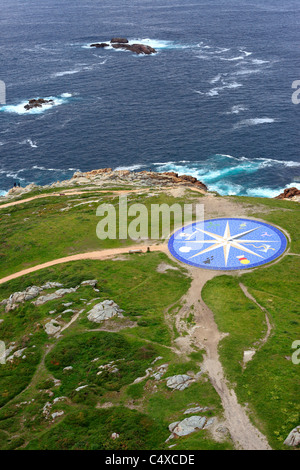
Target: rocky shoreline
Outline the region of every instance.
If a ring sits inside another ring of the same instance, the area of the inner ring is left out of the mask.
[[[189,175],[179,175],[173,172],[160,173],[151,171],[145,171],[137,172],[126,170],[113,170],[110,168],[105,168],[86,172],[75,172],[71,179],[62,181],[58,181],[49,185],[41,186],[32,183],[24,187],[14,187],[9,190],[7,194],[0,199],[6,199],[25,194],[35,190],[43,190],[55,188],[61,189],[73,187],[76,188],[84,186],[102,187],[105,188],[112,185],[117,186],[129,185],[135,187],[171,187],[181,186],[194,187],[204,193],[208,191],[207,186],[196,178]]]
[[[70,179],[56,182],[48,185],[40,186],[32,183],[24,187],[12,187],[5,196],[0,196],[0,200],[5,200],[37,190],[47,190],[55,188],[59,189],[70,188],[76,188],[84,186],[88,186],[107,189],[112,186],[120,186],[129,185],[136,188],[141,187],[157,188],[168,187],[173,188],[179,186],[194,187],[205,195],[209,190],[207,186],[196,178],[190,175],[180,175],[174,172],[165,172],[161,173],[152,171],[141,171],[139,172],[127,170],[113,170],[110,168],[105,168],[83,172],[75,172]],[[286,200],[300,202],[300,190],[294,187],[285,189],[284,192],[275,197],[274,199]]]

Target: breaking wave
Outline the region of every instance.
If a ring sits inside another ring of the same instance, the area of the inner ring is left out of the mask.
[[[171,161],[164,163],[154,163],[155,170],[160,172],[173,171],[179,174],[186,174],[194,176],[205,183],[211,191],[215,191],[222,195],[256,196],[257,197],[273,197],[279,194],[283,190],[286,183],[282,186],[270,187],[261,183],[264,178],[266,168],[272,170],[276,173],[281,173],[293,167],[300,167],[300,163],[293,161],[285,161],[268,158],[257,158],[251,159],[244,157],[235,157],[230,155],[216,154],[200,162],[185,161],[179,162]],[[286,187],[296,184],[294,183],[289,183]],[[255,173],[255,184],[253,177]]]
[[[278,119],[266,117],[262,117],[264,118],[257,118],[247,119],[243,120],[238,123],[234,125],[234,129],[238,129],[244,127],[255,126],[265,124],[271,124],[279,121],[278,120]]]

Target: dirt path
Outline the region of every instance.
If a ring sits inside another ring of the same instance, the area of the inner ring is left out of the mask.
[[[104,259],[121,254],[128,254],[130,251],[141,250],[144,254],[147,250],[147,246],[149,246],[151,251],[167,251],[167,245],[150,245],[150,244],[146,246],[144,245],[136,245],[119,248],[109,249],[99,251],[83,253],[73,255],[66,257],[61,258],[28,268],[13,274],[0,279],[0,285],[4,283],[17,278],[40,270],[46,268],[51,267],[56,265],[73,261],[84,260],[100,260]]]
[[[26,203],[37,199],[41,199],[49,197],[66,196],[72,196],[76,195],[89,194],[89,192],[94,193],[100,193],[98,194],[104,193],[111,192],[117,195],[121,195],[121,194],[141,192],[146,191],[144,188],[139,189],[111,191],[109,188],[98,190],[100,189],[91,189],[85,188],[87,189],[82,191],[66,190],[64,191],[62,187],[61,192],[53,193],[49,193],[38,195],[24,199],[19,200],[10,202],[10,203],[0,204],[0,209],[10,207],[24,203]]]
[[[188,331],[188,335],[177,338],[176,345],[182,353],[187,354],[192,351],[192,344],[206,351],[203,364],[203,370],[207,372],[211,382],[221,399],[224,410],[227,428],[237,449],[252,450],[267,450],[271,449],[265,437],[251,423],[245,409],[238,402],[235,393],[230,387],[225,377],[218,353],[218,345],[223,336],[218,330],[213,313],[202,300],[201,292],[207,281],[221,273],[189,267],[192,278],[192,284],[184,299],[184,305],[176,317],[176,326],[179,332],[187,331],[187,325],[184,319],[192,310],[195,316],[196,325]],[[127,253],[131,250],[141,250],[144,254],[147,250],[147,246],[135,245],[127,247],[111,249],[74,255],[58,259],[23,270],[1,279],[0,284],[33,272],[62,263],[87,259],[100,260]],[[151,251],[162,251],[168,253],[167,244],[150,246]],[[75,315],[70,322],[77,320]],[[169,348],[177,352],[176,348]]]
[[[218,272],[206,271],[195,268],[189,268],[193,279],[190,289],[184,298],[185,302],[184,306],[178,314],[177,325],[180,331],[181,326],[184,322],[186,329],[186,323],[181,320],[192,311],[195,317],[196,326],[190,329],[188,336],[183,336],[176,341],[179,347],[188,352],[192,344],[194,344],[201,349],[205,349],[206,353],[204,357],[203,369],[208,375],[212,384],[219,395],[223,405],[226,424],[236,448],[246,450],[269,450],[271,449],[265,437],[250,421],[245,409],[238,403],[236,395],[234,391],[230,386],[225,377],[223,368],[218,356],[218,346],[220,341],[224,336],[219,331],[214,319],[213,313],[206,305],[202,299],[201,292],[207,281],[221,274]]]

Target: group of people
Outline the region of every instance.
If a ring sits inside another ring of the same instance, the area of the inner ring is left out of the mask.
[[[14,182],[14,187],[20,187],[20,183],[18,183]]]

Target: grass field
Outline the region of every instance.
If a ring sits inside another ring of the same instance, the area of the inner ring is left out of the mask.
[[[117,235],[119,228],[119,197],[111,192],[101,193],[91,193],[78,196],[55,196],[36,200],[4,209],[0,209],[0,235],[1,239],[0,256],[0,276],[3,277],[10,274],[47,261],[79,253],[99,250],[121,246],[127,246],[138,243],[128,238],[123,240],[118,239],[108,239],[101,240],[97,237],[96,228],[101,219],[96,214],[97,207],[101,204],[111,204],[115,207],[117,216]],[[145,205],[149,213],[148,232],[150,238],[151,216],[151,205],[164,203],[171,205],[175,203],[182,206],[195,198],[195,195],[190,192],[186,198],[174,198],[165,194],[151,197],[143,194],[139,196],[132,194],[128,194],[128,206],[136,202]],[[173,228],[174,220],[171,216],[170,232]],[[136,218],[128,217],[128,224]]]
[[[168,424],[185,418],[184,412],[188,407],[199,405],[210,408],[204,413],[207,418],[214,417],[220,424],[224,419],[221,399],[204,373],[184,391],[173,391],[166,386],[166,377],[179,374],[195,374],[200,371],[204,350],[195,346],[192,354],[184,354],[175,343],[182,333],[176,328],[175,320],[191,282],[188,270],[163,254],[151,252],[146,254],[123,255],[115,260],[99,261],[76,261],[51,267],[0,285],[0,302],[14,293],[33,285],[41,286],[49,281],[61,282],[65,288],[79,287],[76,291],[37,307],[29,300],[8,313],[0,304],[0,338],[13,352],[24,349],[20,356],[0,367],[0,449],[168,449],[169,444],[174,444],[173,450],[188,450],[233,449],[233,444],[228,434],[219,439],[208,429],[165,443],[170,434]],[[300,340],[300,322],[299,295],[300,241],[298,230],[300,219],[299,204],[267,199],[230,197],[225,200],[233,203],[247,211],[249,216],[267,221],[284,229],[291,237],[290,254],[274,264],[241,274],[219,275],[206,284],[202,292],[203,299],[213,312],[219,330],[227,334],[219,343],[219,355],[227,377],[237,394],[239,402],[247,407],[252,421],[266,436],[273,449],[287,449],[282,443],[288,434],[300,421],[299,394],[300,390],[299,367],[291,362],[293,340]],[[58,258],[73,254],[137,244],[131,240],[99,240],[96,235],[97,218],[96,209],[100,203],[114,204],[118,216],[119,197],[112,191],[124,188],[109,188],[100,194],[92,189],[82,195],[50,196],[0,210],[0,277]],[[174,197],[151,187],[150,194],[128,194],[128,204],[143,203],[149,211],[152,204],[179,204],[196,203],[201,195],[187,191],[184,197]],[[87,317],[89,311],[96,303],[112,298],[124,311],[124,318],[116,318],[100,324],[90,322]],[[52,319],[62,327],[69,325],[58,337],[48,336],[44,325]],[[150,367],[155,371],[161,364],[168,364],[167,371],[159,381],[145,371]],[[192,309],[184,319],[187,329],[197,326]],[[243,361],[244,350],[257,349],[253,359],[244,366]],[[81,281],[97,279],[97,291],[90,286],[81,286]],[[261,341],[267,334],[266,311],[271,325],[271,333],[264,345]],[[239,283],[246,287],[258,304],[246,297]],[[178,269],[159,272],[158,267],[163,263]],[[44,193],[37,189],[23,198]],[[100,369],[112,363],[118,372],[112,372],[111,367]],[[120,434],[120,439],[110,439],[113,432]],[[52,293],[56,289],[47,289],[42,295]],[[45,193],[58,192],[55,188]],[[135,383],[136,378],[146,377]]]
[[[300,266],[300,259],[295,256],[289,256],[280,262],[271,266],[237,278],[221,276],[207,283],[203,292],[204,300],[213,311],[220,330],[230,335],[222,340],[219,350],[222,361],[229,379],[234,385],[240,401],[248,406],[254,422],[267,436],[273,448],[283,449],[283,442],[291,430],[300,423],[300,406],[299,402],[300,384],[299,366],[292,363],[292,342],[300,338],[300,307],[298,278]],[[255,355],[244,371],[242,365],[243,351],[256,346],[258,340],[264,337],[266,330],[265,316],[255,303],[248,299],[239,287],[239,282],[243,283],[261,306],[267,309],[272,327],[271,335],[267,342]]]
[[[174,392],[166,387],[164,380],[156,381],[150,377],[137,384],[132,384],[137,377],[143,377],[155,358],[161,356],[157,364],[168,363],[169,367],[166,376],[189,371],[199,372],[202,355],[195,354],[188,359],[177,355],[170,348],[172,331],[165,321],[164,314],[169,306],[179,301],[190,285],[190,280],[183,269],[161,273],[157,272],[157,267],[161,262],[173,264],[164,254],[150,253],[133,258],[128,255],[127,260],[119,261],[93,261],[75,262],[58,266],[6,283],[0,287],[0,299],[6,298],[13,292],[23,289],[32,284],[41,285],[48,281],[62,282],[65,288],[77,286],[85,279],[97,279],[99,292],[95,292],[91,287],[81,287],[75,292],[36,308],[29,300],[12,312],[5,313],[3,307],[0,316],[5,320],[0,325],[0,335],[6,343],[16,342],[16,350],[25,346],[26,359],[19,358],[0,367],[1,399],[0,417],[1,449],[23,448],[34,449],[149,449],[164,448],[164,442],[169,435],[168,425],[176,419],[183,419],[183,412],[195,398],[203,405],[212,407],[211,415],[222,417],[222,410],[219,398],[212,386],[204,378],[182,392]],[[110,325],[116,332],[98,331],[102,325],[96,325],[87,320],[87,312],[95,303],[95,298],[99,301],[112,298],[124,311],[125,318],[117,320]],[[64,331],[62,338],[49,338],[42,327],[51,318],[62,315],[65,323],[71,319],[69,313],[65,319],[63,303],[71,303],[74,310],[83,310],[77,321]],[[204,430],[199,436],[197,448],[211,448],[214,442]],[[53,420],[45,418],[43,410],[47,402],[52,404],[51,413],[64,411],[64,415]],[[115,361],[118,371],[115,375],[106,370],[98,376],[99,366]],[[123,437],[116,441],[110,439],[111,432],[117,432]],[[190,438],[184,438],[181,444],[190,449]],[[218,444],[219,448],[231,448],[230,441]],[[106,402],[111,403],[111,409],[98,409]],[[131,328],[125,327],[128,320],[135,322]],[[55,398],[65,397],[60,401],[53,403]],[[77,387],[88,386],[76,392]],[[60,381],[58,387],[53,379]],[[65,371],[70,365],[73,369]],[[48,313],[56,310],[55,315]]]

